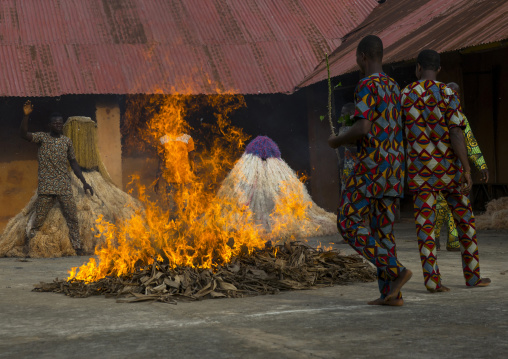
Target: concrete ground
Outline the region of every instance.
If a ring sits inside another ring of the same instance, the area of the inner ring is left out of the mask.
[[[9,258],[0,258],[0,358],[216,358],[464,358],[508,358],[508,231],[479,231],[480,262],[483,276],[492,278],[491,287],[469,289],[464,286],[459,253],[440,251],[438,260],[444,284],[451,288],[449,293],[430,294],[424,288],[413,222],[404,220],[396,225],[396,236],[400,261],[415,272],[413,278],[404,288],[405,305],[401,307],[369,306],[365,303],[378,297],[377,283],[372,282],[240,299],[219,299],[173,305],[149,302],[121,304],[112,299],[97,297],[82,299],[70,298],[60,294],[31,292],[34,283],[65,277],[68,269],[86,261],[82,256],[53,259],[29,259],[28,263]],[[337,238],[323,237],[310,242],[338,242]],[[350,247],[340,243],[335,246],[350,252]]]

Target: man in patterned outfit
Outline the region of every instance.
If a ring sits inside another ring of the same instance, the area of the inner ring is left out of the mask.
[[[78,256],[84,254],[81,245],[76,204],[72,194],[71,181],[68,166],[68,162],[74,173],[82,181],[85,194],[88,190],[93,196],[93,188],[85,181],[81,170],[76,160],[71,140],[63,135],[63,117],[59,114],[53,113],[49,119],[49,133],[41,132],[32,133],[28,132],[28,120],[34,106],[28,100],[23,107],[24,114],[20,129],[20,134],[22,138],[38,144],[38,195],[35,206],[36,210],[35,221],[29,235],[29,240],[33,238],[44,222],[55,201],[58,200],[64,217],[68,226],[70,241]]]
[[[446,249],[449,251],[460,251],[460,245],[458,237],[458,233],[450,210],[443,196],[439,193],[436,206],[436,216],[435,237],[438,252],[440,249],[440,234],[443,223],[446,221],[448,232]],[[482,153],[470,127],[469,123],[465,115],[463,115],[465,127],[464,132],[467,150],[467,155],[469,160],[481,174],[481,180],[486,183],[489,177],[489,172]],[[451,82],[446,85],[455,92],[458,97],[459,89],[458,84]]]
[[[403,91],[401,100],[407,144],[408,189],[413,192],[415,221],[425,286],[429,292],[444,292],[450,290],[442,284],[437,262],[435,240],[434,236],[436,199],[440,191],[451,209],[458,230],[461,246],[463,270],[467,286],[485,286],[491,283],[489,278],[480,278],[480,270],[474,218],[469,200],[466,195],[472,187],[472,182],[463,133],[464,123],[459,100],[455,93],[444,84],[435,80],[440,70],[440,58],[438,53],[432,50],[423,50],[417,57],[416,76],[419,80],[408,85]]]
[[[381,297],[368,303],[372,305],[390,305],[397,306],[404,305],[400,289],[412,276],[411,271],[403,266],[397,259],[393,230],[395,199],[403,194],[404,160],[400,111],[400,89],[395,81],[383,73],[382,65],[383,47],[382,41],[377,36],[369,35],[362,39],[357,48],[357,63],[365,77],[359,82],[355,91],[355,123],[348,131],[338,136],[332,135],[328,141],[332,148],[359,140],[358,162],[353,172],[347,179],[338,210],[338,228],[343,237],[354,249],[378,268],[378,283]],[[370,228],[365,225],[363,219],[367,215],[369,219]]]

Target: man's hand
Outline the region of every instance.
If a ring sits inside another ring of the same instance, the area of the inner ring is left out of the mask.
[[[460,181],[461,183],[461,193],[466,194],[470,192],[472,188],[473,183],[472,178],[470,172],[469,172],[466,171],[462,173]]]
[[[23,110],[24,116],[28,116],[32,113],[33,109],[33,105],[32,105],[30,100],[27,100],[23,106]]]
[[[335,149],[336,148],[340,145],[337,140],[338,138],[339,137],[334,134],[333,134],[329,137],[328,142],[328,143],[330,147]]]
[[[88,190],[93,197],[93,195],[94,193],[92,188],[89,184],[85,182],[83,185],[83,187],[85,194],[86,194]]]
[[[486,183],[488,182],[489,178],[489,173],[488,169],[483,169],[480,171],[481,177],[481,181],[485,182]]]

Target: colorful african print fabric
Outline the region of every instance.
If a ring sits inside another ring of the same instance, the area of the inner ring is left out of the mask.
[[[473,163],[478,171],[488,169],[482,153],[475,137],[474,136],[466,117],[463,115],[466,126],[464,131],[467,150],[468,156],[469,161]]]
[[[450,210],[441,194],[440,194],[437,201],[436,209],[437,209],[435,233],[435,237],[439,242],[440,233],[442,225],[446,221],[448,230],[447,243],[447,249],[454,249],[459,248],[459,242],[458,235],[452,215]],[[475,138],[469,124],[467,117],[463,116],[466,127],[464,131],[468,157],[469,161],[472,162],[478,171],[483,170],[487,168],[483,155]]]
[[[408,172],[408,183],[410,191],[429,191],[452,190],[460,186],[460,179],[462,170],[461,165],[451,146],[450,131],[453,127],[465,128],[459,100],[455,93],[443,83],[429,80],[421,80],[408,85],[403,91],[401,100],[407,143],[406,155]]]
[[[343,191],[346,187],[346,182],[349,177],[354,174],[354,170],[358,162],[358,158],[356,154],[356,151],[351,148],[345,147],[344,150],[344,154],[343,167],[341,171],[340,177],[341,181],[341,188]]]
[[[58,137],[52,137],[49,133],[41,132],[32,133],[32,142],[39,144],[38,157],[38,194],[68,195],[72,193],[69,166],[69,162],[75,158],[72,142],[68,137],[61,135]]]
[[[436,205],[435,239],[437,248],[440,249],[440,235],[443,224],[446,222],[447,234],[447,240],[446,248],[450,250],[456,249],[460,249],[460,244],[458,238],[458,234],[453,217],[446,201],[440,191],[439,193]]]
[[[386,196],[399,197],[403,192],[404,164],[403,140],[400,103],[400,90],[398,85],[394,80],[382,73],[375,73],[361,80],[355,91],[355,119],[368,119],[372,124],[370,132],[360,140],[360,147],[358,155],[358,161],[353,174],[346,181],[346,188],[356,188],[367,198],[381,198]]]
[[[39,230],[53,206],[55,201],[58,200],[69,230],[69,236],[73,249],[80,249],[81,245],[78,221],[77,210],[76,204],[72,194],[68,195],[52,195],[38,194],[38,196],[35,205],[36,212],[35,219],[32,229]]]
[[[349,189],[343,194],[341,203],[338,208],[337,226],[344,239],[360,254],[377,267],[378,284],[382,299],[389,293],[391,282],[396,279],[405,268],[397,259],[395,240],[393,233],[393,227],[395,215],[395,197],[371,198],[365,197],[363,193],[356,189]],[[367,216],[369,220],[370,228],[366,227],[363,220]],[[402,298],[401,292],[397,298]]]
[[[437,249],[435,243],[435,232],[434,228],[436,208],[436,203],[438,192],[432,191],[421,191],[413,193],[414,205],[414,213],[420,254],[425,286],[428,290],[433,291],[438,289],[442,286],[440,273],[437,263]],[[469,200],[466,196],[456,191],[443,191],[442,194],[451,210],[456,224],[460,240],[460,247],[462,258],[462,262],[463,272],[467,286],[475,286],[480,280],[480,269],[474,217]]]

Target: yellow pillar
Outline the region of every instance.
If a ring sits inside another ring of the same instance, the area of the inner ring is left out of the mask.
[[[112,179],[114,184],[123,189],[122,182],[122,155],[121,144],[120,121],[120,112],[119,103],[112,101],[101,101],[96,104],[96,117],[98,129],[98,145],[102,160]]]

